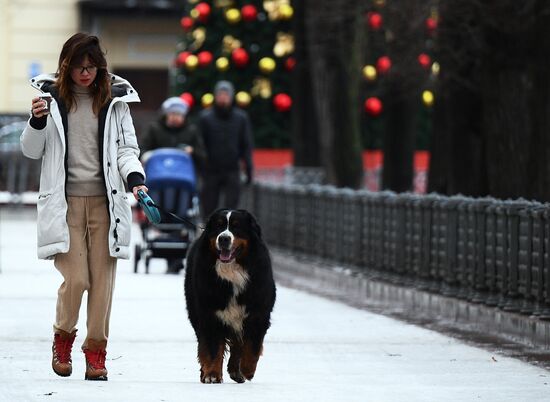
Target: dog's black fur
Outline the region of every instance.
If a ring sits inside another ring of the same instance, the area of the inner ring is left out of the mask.
[[[198,357],[201,368],[201,383],[222,383],[222,372],[224,353],[228,347],[230,355],[227,368],[230,378],[239,383],[253,378],[262,348],[264,337],[270,325],[270,317],[275,301],[276,291],[268,249],[262,239],[261,230],[252,214],[244,210],[232,210],[222,209],[213,213],[208,220],[204,232],[193,244],[188,254],[185,279],[185,294],[189,319],[197,336],[198,344]]]

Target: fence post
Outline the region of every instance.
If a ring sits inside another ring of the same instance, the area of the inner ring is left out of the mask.
[[[485,300],[485,304],[489,306],[498,306],[497,266],[496,262],[497,256],[497,232],[496,211],[498,203],[498,200],[493,200],[493,202],[486,207],[486,223],[485,227],[486,231],[486,239],[485,266],[487,275],[486,279],[486,283],[488,294]]]
[[[458,292],[457,267],[458,217],[458,207],[463,200],[463,197],[457,196],[446,199],[441,204],[441,208],[445,209],[446,221],[445,242],[445,246],[444,250],[445,254],[445,258],[440,260],[444,263],[440,265],[440,275],[443,279],[443,282],[441,290],[442,294],[448,296],[456,296]]]
[[[542,214],[543,219],[542,221],[543,229],[540,231],[544,234],[540,241],[543,243],[541,248],[543,256],[542,259],[542,271],[541,276],[544,278],[541,282],[541,292],[542,296],[541,305],[538,314],[539,319],[550,320],[550,208],[547,203]]]
[[[508,268],[508,283],[507,296],[502,307],[504,311],[521,311],[521,302],[519,298],[521,295],[519,291],[519,270],[518,266],[519,248],[519,212],[526,206],[524,202],[518,201],[509,201],[507,207],[506,211],[508,218],[508,245],[509,249]]]

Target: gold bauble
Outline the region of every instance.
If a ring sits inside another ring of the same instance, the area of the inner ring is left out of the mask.
[[[290,19],[292,16],[294,11],[290,4],[290,0],[264,0],[263,3],[264,10],[267,12],[269,20],[271,21],[282,20],[286,18],[290,13]]]
[[[224,54],[231,54],[233,50],[242,47],[241,41],[237,39],[230,35],[226,35],[223,37],[222,44],[222,50]]]
[[[219,57],[216,61],[216,66],[218,70],[222,72],[226,71],[229,67],[229,59],[225,57]]]
[[[294,35],[282,32],[277,32],[277,39],[273,49],[273,51],[276,57],[284,57],[293,53],[294,51]]]
[[[215,0],[214,5],[218,8],[227,8],[231,6],[233,6],[234,1],[232,0]]]
[[[276,67],[276,63],[275,62],[272,58],[268,57],[265,57],[259,60],[259,67],[262,72],[268,74],[272,72],[273,72]]]
[[[187,50],[194,52],[200,49],[203,45],[206,38],[206,29],[203,27],[197,27],[197,28],[193,30],[191,35],[193,39],[193,41],[187,45]]]
[[[193,19],[197,19],[198,18],[200,14],[198,10],[195,8],[194,8],[190,11],[190,15]]]
[[[272,93],[271,83],[269,79],[261,77],[257,78],[253,81],[253,86],[251,90],[251,96],[259,96],[264,99],[267,99],[271,97]]]
[[[188,0],[188,3],[191,4],[195,4],[199,2],[199,0]]]
[[[284,20],[288,20],[292,18],[293,16],[294,11],[291,5],[287,4],[282,4],[279,8],[279,19]]]
[[[374,0],[374,5],[377,7],[384,7],[385,5],[385,0]]]
[[[434,62],[431,67],[431,71],[433,75],[437,76],[439,74],[440,70],[440,64],[438,62]]]
[[[231,24],[235,24],[239,22],[241,19],[241,14],[239,10],[235,8],[229,8],[225,13],[225,17],[227,21]]]
[[[201,98],[201,103],[203,108],[207,108],[211,106],[213,104],[214,100],[214,95],[211,93],[205,93]]]
[[[251,98],[250,94],[244,91],[240,91],[236,94],[235,98],[237,105],[241,107],[246,107],[250,104],[251,100]]]
[[[198,57],[195,55],[190,55],[186,58],[185,63],[185,65],[187,69],[191,71],[195,70],[198,65]]]
[[[371,65],[366,65],[363,69],[363,75],[368,81],[372,81],[376,80],[377,76],[377,72],[375,67]]]
[[[434,101],[434,95],[432,91],[428,90],[424,90],[422,94],[422,99],[424,104],[429,107],[433,105]]]

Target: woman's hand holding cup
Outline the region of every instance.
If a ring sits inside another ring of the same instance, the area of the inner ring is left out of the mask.
[[[40,96],[32,99],[32,103],[31,112],[34,117],[39,118],[45,116],[49,113],[51,101],[52,98],[50,94],[43,94]]]

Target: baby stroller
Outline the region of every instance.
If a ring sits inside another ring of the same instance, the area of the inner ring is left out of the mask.
[[[147,177],[146,184],[149,190],[148,194],[159,208],[161,215],[161,223],[155,224],[149,222],[140,208],[138,210],[137,219],[141,227],[143,243],[135,245],[134,264],[134,272],[137,273],[139,261],[144,257],[145,265],[145,272],[149,274],[149,265],[151,258],[163,258],[167,260],[168,272],[176,273],[183,268],[183,261],[189,247],[196,235],[196,225],[199,214],[198,198],[196,188],[196,175],[191,156],[182,150],[171,148],[161,148],[145,154],[144,169]],[[177,218],[182,217],[184,221]]]

